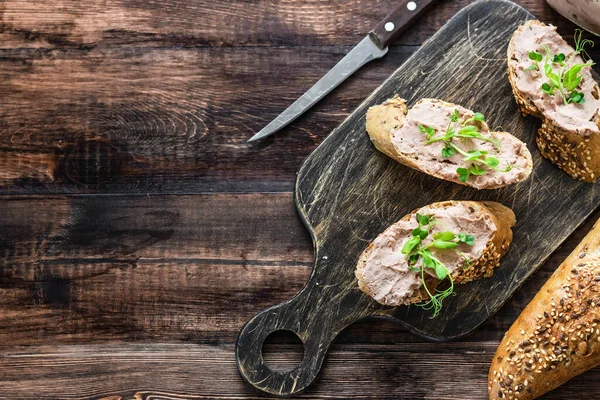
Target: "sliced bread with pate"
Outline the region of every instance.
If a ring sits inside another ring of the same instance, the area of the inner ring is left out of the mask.
[[[413,211],[388,228],[375,239],[360,256],[356,269],[356,275],[360,289],[383,305],[396,306],[430,301],[440,283],[446,278],[453,284],[464,283],[492,275],[494,268],[498,266],[501,258],[507,251],[512,239],[512,228],[515,223],[514,213],[508,208],[496,202],[445,201],[431,204]]]
[[[481,189],[496,189],[525,180],[530,175],[532,168],[531,155],[525,144],[511,134],[504,132],[491,132],[482,114],[474,112],[458,105],[435,99],[422,99],[408,111],[405,101],[396,95],[382,104],[370,108],[367,113],[366,128],[371,140],[377,149],[402,164],[438,178]]]

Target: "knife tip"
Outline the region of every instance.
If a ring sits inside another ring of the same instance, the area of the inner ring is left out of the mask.
[[[268,131],[264,129],[257,133],[249,139],[246,141],[249,143],[256,141],[263,138],[271,135],[275,131]]]

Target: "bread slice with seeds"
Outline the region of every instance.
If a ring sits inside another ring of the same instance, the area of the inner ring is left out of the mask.
[[[422,99],[408,111],[405,101],[396,95],[382,104],[370,108],[367,113],[366,122],[366,129],[375,147],[386,155],[407,166],[438,178],[480,189],[496,189],[525,180],[530,175],[532,168],[531,154],[523,142],[506,132],[491,132],[482,114],[474,112],[458,105],[435,99]],[[466,162],[466,155],[472,156],[474,151],[479,151],[482,157]],[[444,140],[451,133],[460,135]]]
[[[582,58],[556,31],[556,27],[534,20],[527,22],[516,30],[508,46],[508,75],[517,104],[524,115],[532,115],[542,119],[542,124],[537,133],[536,141],[542,155],[574,178],[587,182],[594,182],[600,175],[600,89],[593,77],[591,67],[585,67],[580,71],[581,81],[574,91],[583,94],[583,103],[572,102],[566,103],[572,92],[566,93],[564,98],[560,91],[555,89],[553,94],[543,92],[542,86],[551,83],[544,70],[546,59],[563,54],[565,58],[565,71],[575,64],[585,63]],[[554,73],[559,73],[562,67],[557,63],[548,61]],[[536,53],[545,61],[539,62],[530,58],[530,52]]]
[[[427,227],[429,234],[420,245],[424,248],[431,244],[439,232],[453,232],[456,238],[451,238],[459,245],[451,249],[430,247],[432,255],[442,262],[455,283],[464,283],[492,275],[494,268],[498,266],[501,258],[507,251],[512,239],[512,227],[515,223],[514,213],[508,208],[496,202],[445,201],[431,204],[413,211],[388,228],[375,239],[360,256],[355,270],[359,288],[381,304],[394,306],[411,304],[429,300],[423,281],[431,294],[435,293],[435,289],[441,281],[433,269],[418,270],[424,265],[422,259],[417,260],[414,264],[410,263],[408,254],[402,254],[403,246],[415,235],[415,228],[421,227],[418,217],[427,216],[432,225]],[[457,238],[461,235],[472,235],[472,242],[462,242]]]
[[[595,226],[548,280],[510,328],[502,340],[492,361],[488,379],[489,399],[511,399],[530,400],[556,388],[576,376],[600,364],[600,222],[596,222]]]

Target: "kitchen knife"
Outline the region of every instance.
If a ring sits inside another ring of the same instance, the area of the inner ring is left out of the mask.
[[[292,122],[321,99],[362,66],[375,59],[383,57],[388,52],[388,45],[400,35],[412,23],[436,0],[400,0],[398,5],[381,21],[370,31],[368,35],[322,78],[290,106],[260,131],[247,141],[251,142],[269,136]]]

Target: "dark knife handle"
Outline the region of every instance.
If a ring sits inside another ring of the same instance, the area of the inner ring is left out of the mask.
[[[400,0],[398,6],[394,9],[380,22],[369,32],[371,39],[376,43],[378,47],[382,49],[386,47],[392,42],[414,22],[419,16],[423,14],[430,5],[437,0]]]

